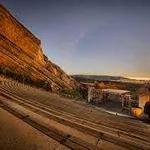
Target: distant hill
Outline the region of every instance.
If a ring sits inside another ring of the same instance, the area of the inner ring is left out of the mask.
[[[142,80],[130,79],[125,77],[117,76],[100,75],[71,75],[71,77],[72,77],[78,81],[83,82],[87,82],[102,81],[111,81],[122,82],[137,83],[142,83],[146,82]]]
[[[73,78],[84,85],[91,85],[96,81],[98,81],[99,82],[97,86],[99,86],[99,88],[104,89],[110,88],[111,89],[117,89],[128,90],[134,93],[135,93],[144,85],[145,81],[133,79],[131,79],[119,76],[115,76],[99,75],[72,75]]]

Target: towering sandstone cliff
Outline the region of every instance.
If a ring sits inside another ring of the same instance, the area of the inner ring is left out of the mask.
[[[33,80],[42,80],[47,82],[52,85],[53,88],[56,89],[68,88],[71,89],[75,88],[79,86],[77,82],[69,76],[60,68],[56,65],[47,59],[47,58],[43,53],[42,49],[41,48],[41,41],[36,37],[27,29],[19,22],[1,5],[0,6],[0,65],[2,66],[6,66],[6,67],[16,71],[16,72],[30,76]]]

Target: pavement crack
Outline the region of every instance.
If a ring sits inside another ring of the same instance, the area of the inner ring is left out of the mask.
[[[104,135],[104,133],[99,133],[97,137],[98,139],[95,145],[95,146],[94,150],[97,150],[97,147],[100,141],[100,139],[101,141]]]
[[[21,119],[23,120],[29,118],[29,115],[25,115],[24,117],[23,115]]]
[[[60,143],[62,144],[66,142],[66,141],[72,136],[68,134],[62,139],[61,139]]]

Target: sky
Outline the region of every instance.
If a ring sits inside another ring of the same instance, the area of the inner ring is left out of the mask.
[[[104,75],[108,75],[144,78],[150,78],[150,65],[149,61],[150,55],[150,0],[41,0],[43,1],[35,0],[0,0],[1,3],[22,23],[34,34],[41,40],[44,53],[49,57],[49,59],[61,67],[67,74],[81,74]]]

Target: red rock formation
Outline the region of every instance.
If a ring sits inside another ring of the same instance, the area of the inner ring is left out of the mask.
[[[74,88],[78,87],[79,85],[76,81],[69,76],[60,68],[49,60],[48,59],[43,53],[41,46],[41,41],[36,37],[26,28],[19,22],[1,5],[0,6],[0,65],[2,65],[21,73],[29,75],[32,79],[38,80],[44,80],[53,85],[56,89],[67,88],[71,89]]]

